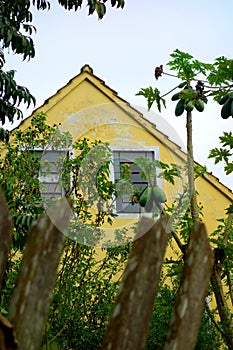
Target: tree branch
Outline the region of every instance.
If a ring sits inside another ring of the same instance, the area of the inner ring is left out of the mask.
[[[213,287],[215,297],[218,310],[222,326],[223,334],[222,334],[227,346],[229,350],[233,350],[233,331],[232,316],[226,301],[223,290],[220,274],[218,270],[218,268],[215,263],[213,270],[213,272],[211,278],[211,283]]]
[[[208,314],[208,315],[211,319],[211,320],[214,324],[219,333],[223,336],[224,334],[223,330],[221,328],[218,324],[214,316],[211,312],[207,303],[206,304],[205,310]]]
[[[204,87],[211,89],[230,89],[228,88],[233,87],[233,84],[229,85],[221,86],[214,86],[204,85]],[[163,71],[163,74],[169,76],[179,79],[177,78],[180,78],[176,75],[169,73],[167,73]],[[206,80],[203,80],[201,79],[201,81],[205,83],[210,83]],[[192,80],[197,82],[200,81],[200,79],[195,79],[195,78]]]
[[[223,240],[224,246],[226,246],[228,241],[230,232],[233,222],[233,213],[230,213],[227,218],[226,221],[225,232],[224,230]]]

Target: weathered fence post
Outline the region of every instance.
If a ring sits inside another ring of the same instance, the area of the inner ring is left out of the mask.
[[[8,259],[8,255],[10,247],[12,240],[12,222],[5,198],[1,190],[0,191],[0,290],[1,292],[2,284],[4,279],[5,267]],[[0,350],[17,350],[17,345],[13,328],[13,325],[4,317],[0,313]]]
[[[211,275],[213,266],[213,254],[210,247],[206,230],[204,224],[196,222],[190,237],[190,241],[186,253],[183,272],[181,281],[177,295],[176,301],[164,350],[190,350],[194,349],[198,332],[207,290]]]
[[[16,335],[19,350],[35,350],[40,349],[41,338],[43,329],[52,295],[52,290],[55,280],[58,266],[63,247],[65,237],[61,232],[67,227],[71,210],[65,198],[56,203],[49,215],[47,213],[40,217],[37,221],[33,223],[29,234],[17,282],[9,307],[9,321],[13,324]],[[51,221],[51,215],[53,218],[53,224]]]
[[[143,218],[140,224],[128,261],[123,277],[123,280],[119,292],[104,339],[102,350],[139,350],[144,349],[146,339],[150,324],[156,291],[159,281],[162,264],[168,238],[168,234],[166,229],[168,222],[168,218],[162,218],[155,223],[152,219],[147,219]]]
[[[10,215],[4,196],[2,192],[0,190],[0,290],[1,292],[1,287],[4,276],[4,274],[6,263],[8,258],[8,254],[12,240],[12,221]]]

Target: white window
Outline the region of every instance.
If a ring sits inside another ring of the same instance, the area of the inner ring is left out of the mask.
[[[67,189],[64,188],[61,177],[61,171],[65,157],[69,156],[69,152],[66,150],[32,150],[33,154],[35,154],[37,158],[40,158],[40,169],[38,169],[40,183],[41,185],[41,195],[47,200],[59,198],[65,195]]]
[[[145,149],[136,147],[128,149],[111,147],[113,154],[113,160],[112,179],[115,183],[121,176],[120,168],[125,163],[129,164],[131,172],[131,178],[134,185],[138,190],[140,189],[143,191],[148,185],[148,181],[142,178],[140,174],[141,170],[139,166],[135,164],[135,160],[140,157],[146,158],[152,161],[159,159],[159,146],[153,147],[146,147]],[[120,216],[127,217],[127,216],[132,217],[136,216],[142,212],[143,210],[138,203],[132,204],[132,194],[125,194],[116,199],[116,203],[115,210]],[[156,182],[156,173],[155,176],[155,184]]]

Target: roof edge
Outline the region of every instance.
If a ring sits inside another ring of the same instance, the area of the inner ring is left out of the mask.
[[[119,96],[118,93],[111,88],[100,78],[93,73],[93,68],[89,64],[85,64],[79,71],[81,72],[68,81],[68,83],[59,89],[52,95],[45,100],[43,104],[34,110],[31,115],[24,119],[18,126],[11,130],[11,132],[19,128],[23,125],[25,121],[32,117],[37,111],[41,109],[54,97],[65,87],[72,83],[73,81],[81,75],[86,73],[98,81],[102,85],[106,88],[112,92],[110,93],[115,96],[121,101],[130,109],[131,109],[132,113],[126,109],[124,109],[126,113],[130,115],[134,119],[136,120],[152,134],[156,137],[155,133],[160,133],[167,142],[161,141],[164,145],[169,146],[165,143],[171,143],[170,147],[174,146],[177,148],[172,150],[177,156],[185,161],[187,153],[182,150],[180,146],[170,139],[168,135],[164,134],[163,132],[156,128],[156,125],[144,117],[143,114],[130,104],[130,103]],[[217,189],[221,192],[231,200],[233,193],[231,189],[219,181],[217,177],[210,172],[206,172],[208,173],[202,176],[209,182]],[[135,112],[139,118],[139,120],[134,116]],[[83,79],[88,79],[88,76]],[[105,94],[107,92],[101,91]],[[120,102],[115,101],[116,104]],[[93,85],[93,81],[89,81],[92,83]],[[198,163],[195,161],[196,164],[200,164]],[[96,87],[99,88],[99,86]]]

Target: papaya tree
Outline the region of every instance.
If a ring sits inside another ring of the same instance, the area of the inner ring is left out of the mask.
[[[188,181],[190,200],[190,207],[189,211],[192,223],[201,219],[201,208],[198,204],[195,183],[195,173],[196,167],[193,156],[192,123],[192,112],[194,109],[203,114],[205,106],[211,98],[222,106],[221,111],[221,118],[226,119],[233,116],[233,61],[223,56],[218,58],[212,63],[205,63],[197,60],[191,55],[176,49],[171,55],[171,60],[166,64],[175,74],[166,72],[163,65],[155,67],[155,76],[156,80],[167,75],[180,79],[179,83],[167,93],[161,94],[158,88],[149,87],[141,89],[137,94],[144,96],[147,100],[149,110],[155,102],[160,112],[162,104],[166,108],[166,102],[165,97],[172,92],[171,100],[176,103],[174,112],[177,117],[186,114],[187,146],[187,161]],[[214,244],[215,262],[213,272],[211,279],[211,287],[214,294],[221,323],[218,327],[225,343],[229,349],[233,349],[233,329],[231,309],[232,305],[232,289],[230,268],[232,268],[232,255],[228,252],[232,251],[232,238],[233,224],[232,205],[226,208],[227,217],[222,219],[218,229],[213,234],[214,239],[211,239]],[[211,150],[210,157],[214,157],[216,162],[223,160],[225,163],[225,170],[228,175],[232,172],[232,133],[225,133],[220,139],[223,147]],[[179,240],[179,238],[176,234],[175,238],[183,254],[185,252],[184,247]],[[183,225],[181,233],[185,231],[187,237],[187,226]],[[228,293],[224,293],[223,283],[227,285]],[[230,294],[231,298],[226,296]]]

